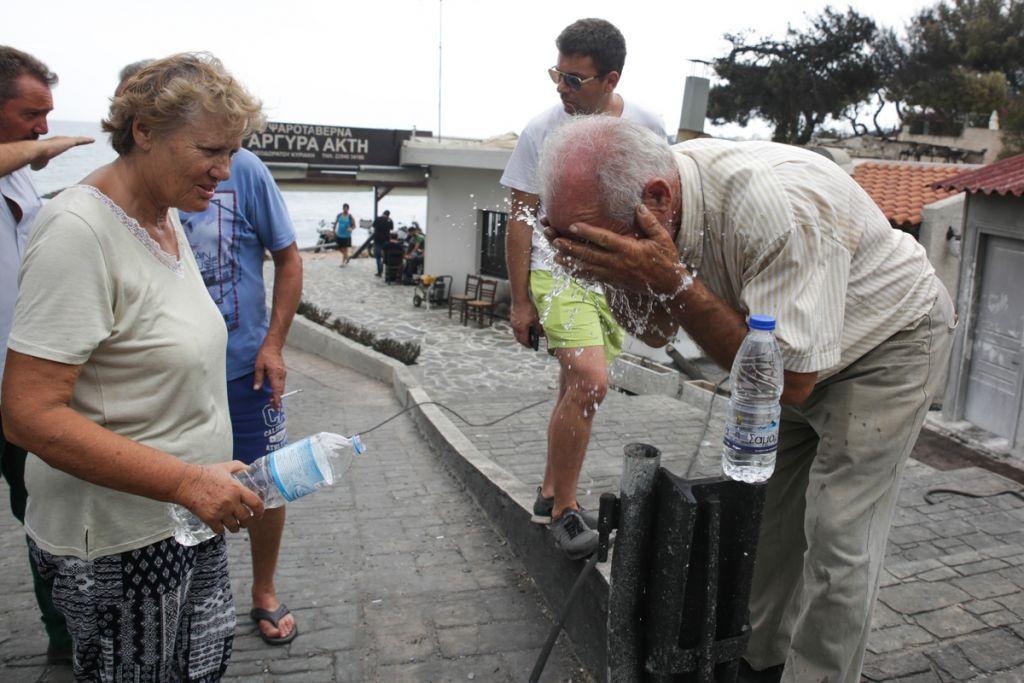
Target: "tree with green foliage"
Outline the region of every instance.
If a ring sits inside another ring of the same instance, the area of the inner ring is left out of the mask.
[[[1000,158],[1006,158],[1024,153],[1024,95],[1013,98],[1000,112],[1000,124],[1002,132],[1001,136],[1003,147],[1000,153]]]
[[[956,131],[971,114],[984,118],[993,110],[1003,111],[1014,100],[1024,95],[1024,0],[941,0],[936,6],[920,10],[908,23],[905,40],[900,40],[893,31],[883,31],[873,45],[876,65],[882,85],[878,93],[880,100],[894,103],[901,121],[906,121],[908,117],[923,117],[947,130]]]
[[[773,141],[802,144],[809,142],[814,131],[829,118],[840,118],[867,100],[878,87],[878,73],[870,49],[877,36],[876,23],[852,10],[840,13],[827,6],[821,14],[812,19],[808,30],[800,31],[790,26],[783,40],[764,39],[749,43],[747,34],[728,34],[724,37],[733,44],[728,56],[714,60],[714,70],[723,83],[713,86],[709,98],[709,116],[715,124],[735,122],[745,127],[751,118],[761,118],[773,124]]]

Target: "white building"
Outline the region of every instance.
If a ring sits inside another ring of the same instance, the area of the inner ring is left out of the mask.
[[[509,209],[508,190],[499,184],[499,180],[517,141],[514,133],[486,140],[473,140],[449,138],[414,137],[402,144],[401,165],[427,167],[427,243],[424,272],[433,275],[451,275],[453,279],[453,293],[464,293],[466,274],[480,274],[499,282],[498,300],[507,303],[509,298],[505,257],[505,227]]]
[[[454,294],[464,293],[467,274],[478,274],[498,282],[499,311],[506,315],[510,298],[505,259],[505,238],[509,209],[509,191],[498,182],[518,139],[514,133],[483,140],[414,137],[404,142],[400,161],[404,167],[417,166],[427,167],[427,242],[424,272],[433,275],[452,275]],[[664,351],[652,348],[628,336],[623,350],[660,362],[669,363],[670,359]],[[676,346],[687,358],[701,355],[697,346],[682,333]]]

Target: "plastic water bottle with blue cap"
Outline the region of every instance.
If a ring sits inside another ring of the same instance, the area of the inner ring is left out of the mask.
[[[322,432],[286,446],[256,460],[248,468],[233,475],[237,480],[259,496],[267,509],[279,507],[320,489],[332,486],[338,483],[356,455],[361,455],[365,449],[358,435],[349,438],[334,433]],[[182,545],[193,546],[214,537],[214,532],[188,509],[178,505],[169,505],[169,513],[175,526],[174,539]]]
[[[727,408],[722,465],[725,475],[732,479],[749,483],[765,482],[774,472],[778,442],[781,397],[784,378],[781,352],[774,335],[775,318],[765,315],[750,315],[748,322],[749,331],[735,357],[731,371],[731,396]]]

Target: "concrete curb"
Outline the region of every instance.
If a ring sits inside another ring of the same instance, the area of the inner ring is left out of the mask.
[[[424,405],[411,412],[415,422],[434,450],[487,514],[524,564],[553,612],[558,615],[564,607],[564,599],[585,563],[567,560],[555,546],[551,536],[544,527],[530,522],[535,491],[477,449],[441,408],[435,405]],[[305,318],[295,317],[287,344],[391,385],[396,398],[404,405],[427,403],[433,401],[407,366],[368,347],[363,346]],[[587,669],[600,680],[604,680],[607,669],[607,644],[608,566],[597,565],[602,571],[591,573],[566,622],[566,630],[572,640],[575,653]]]
[[[923,427],[931,431],[979,453],[997,462],[1004,462],[1018,466],[1024,465],[1024,453],[1018,453],[1009,448],[1008,442],[1005,438],[988,436],[981,430],[966,420],[954,421],[949,421],[943,418],[941,412],[936,410],[930,410],[926,417]]]
[[[300,350],[308,352],[388,384],[393,384],[394,373],[406,369],[403,364],[368,347],[363,346],[301,316],[296,316],[290,329],[287,340],[288,344]]]

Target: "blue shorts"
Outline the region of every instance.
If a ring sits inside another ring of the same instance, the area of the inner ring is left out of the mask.
[[[249,464],[261,457],[284,446],[287,441],[284,409],[276,410],[271,406],[270,400],[272,393],[269,380],[265,380],[262,389],[253,390],[254,373],[228,381],[228,401],[234,441],[233,450],[233,459]]]

